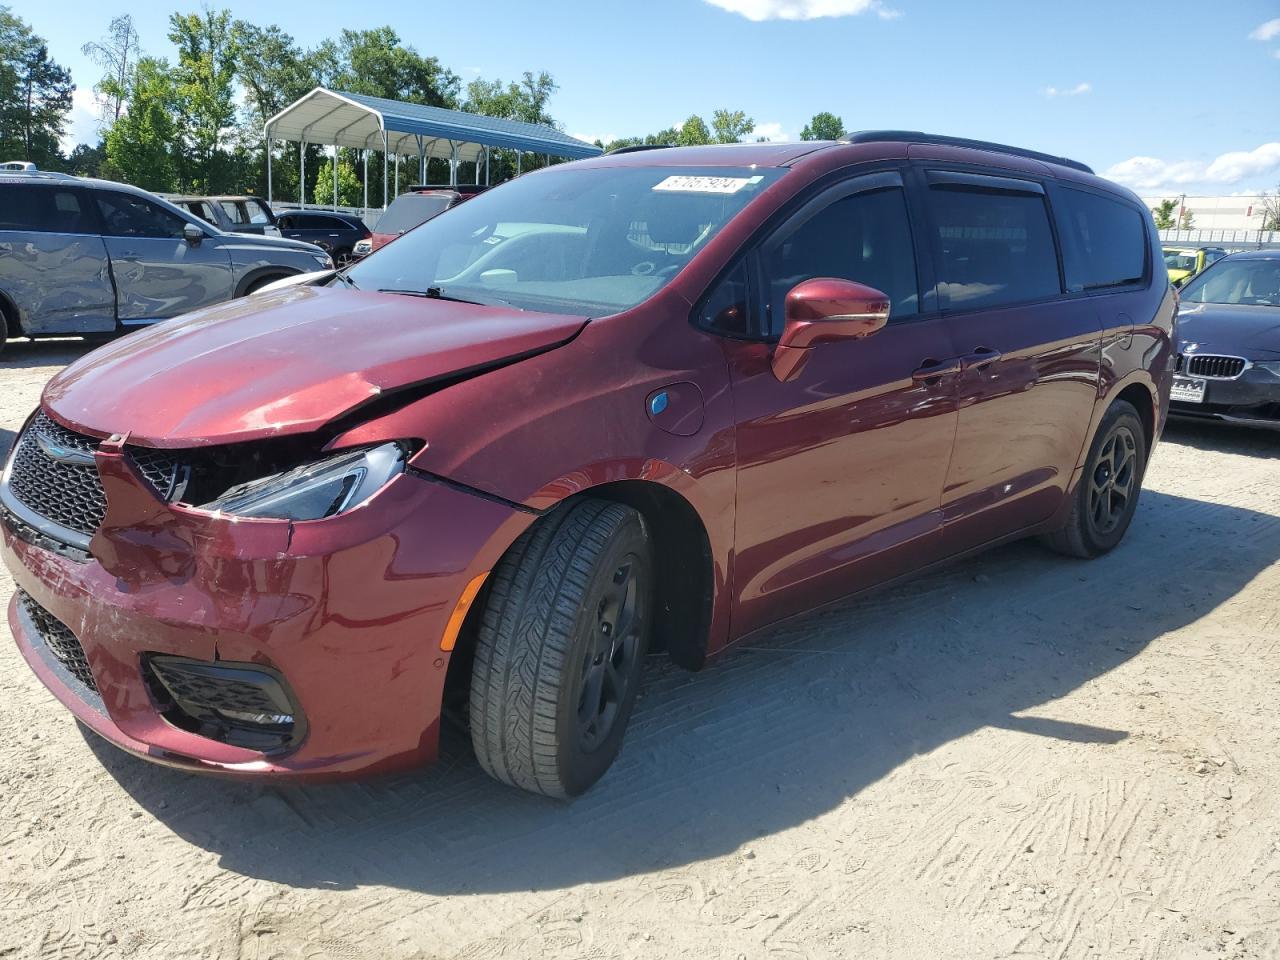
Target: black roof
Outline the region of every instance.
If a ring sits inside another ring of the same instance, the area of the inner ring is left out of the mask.
[[[1232,259],[1280,259],[1280,249],[1256,249],[1236,252],[1227,256]]]
[[[883,142],[890,141],[950,146],[998,152],[1068,167],[1090,174],[1095,173],[1089,166],[1068,158],[993,142],[904,130],[857,131],[846,138],[851,143]]]

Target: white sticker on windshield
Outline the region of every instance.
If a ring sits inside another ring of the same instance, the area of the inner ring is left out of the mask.
[[[654,186],[652,190],[658,192],[684,192],[718,194],[733,194],[747,186],[762,181],[762,175],[746,178],[678,175],[668,177]]]

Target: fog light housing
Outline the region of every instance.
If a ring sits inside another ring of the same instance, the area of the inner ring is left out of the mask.
[[[164,719],[180,729],[231,745],[266,753],[279,753],[295,748],[305,735],[305,721],[282,675],[271,668],[252,663],[210,662],[159,654],[148,654],[143,657],[143,674],[156,705]]]

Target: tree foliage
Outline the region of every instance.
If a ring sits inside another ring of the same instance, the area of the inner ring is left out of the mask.
[[[721,109],[714,112],[711,125],[711,132],[716,143],[732,143],[741,141],[755,129],[754,119],[749,118],[742,110],[730,111]]]
[[[804,141],[825,140],[840,140],[846,136],[846,130],[841,118],[832,113],[824,111],[815,114],[802,130],[799,138]]]
[[[224,132],[233,126],[236,117],[235,86],[238,49],[229,10],[215,11],[207,8],[201,13],[171,14],[169,38],[178,48],[178,60],[174,70],[180,150],[176,158],[179,175],[186,188],[204,192],[220,192],[233,186],[228,181],[229,164],[224,149]]]
[[[135,65],[124,92],[129,107],[106,133],[105,148],[110,174],[122,180],[153,191],[168,191],[177,188],[177,165],[173,149],[178,137],[178,125],[175,117],[179,95],[169,63],[161,59],[143,56]]]
[[[1156,227],[1161,230],[1173,228],[1175,222],[1175,212],[1178,204],[1176,200],[1171,199],[1162,201],[1151,210]]]
[[[126,89],[134,64],[141,55],[139,38],[131,15],[123,14],[112,19],[105,37],[101,40],[87,43],[82,46],[82,52],[100,66],[104,72],[94,89],[104,123],[113,123],[118,120],[126,101]]]
[[[1260,229],[1266,231],[1280,231],[1280,183],[1274,193],[1263,192],[1261,196],[1263,221]]]
[[[5,6],[0,6],[0,159],[22,159],[34,162],[39,166],[56,168],[62,165],[60,143],[71,107],[74,88],[69,72],[50,57],[45,41],[33,33],[28,25]]]
[[[337,203],[343,206],[359,206],[362,202],[363,185],[353,165],[345,159],[339,158],[337,169],[338,196]],[[319,164],[313,196],[313,202],[318,205],[326,206],[334,204],[333,164],[331,160]]]

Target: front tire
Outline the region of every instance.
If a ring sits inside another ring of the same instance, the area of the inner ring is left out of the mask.
[[[1085,469],[1074,495],[1071,513],[1063,528],[1042,538],[1049,547],[1066,555],[1089,559],[1103,555],[1116,547],[1124,537],[1136,510],[1148,454],[1145,431],[1136,409],[1126,401],[1119,400],[1112,404],[1104,416],[1092,445]]]
[[[470,695],[470,730],[477,758],[488,774],[505,783],[553,798],[580,795],[602,776],[616,757],[638,692],[649,637],[652,582],[651,545],[642,517],[630,507],[588,498],[555,511],[522,534],[492,573],[477,636]]]

